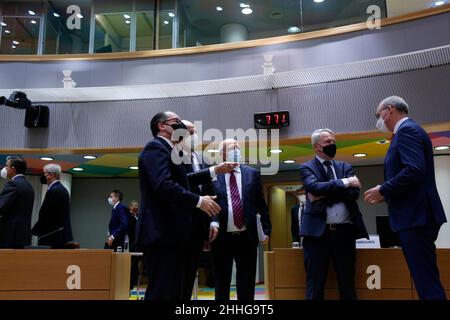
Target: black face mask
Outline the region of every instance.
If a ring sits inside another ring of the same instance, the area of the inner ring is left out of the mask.
[[[323,147],[323,153],[332,158],[334,158],[336,154],[337,148],[336,144],[333,143],[333,144],[328,145]]]
[[[42,184],[47,184],[47,180],[45,175],[41,175],[40,178],[41,185]]]

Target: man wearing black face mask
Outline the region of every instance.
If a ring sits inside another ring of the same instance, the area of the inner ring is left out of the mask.
[[[41,177],[41,183],[49,185],[39,213],[39,218],[32,230],[32,234],[39,237],[38,244],[51,246],[53,248],[64,248],[65,244],[73,240],[70,218],[70,198],[67,190],[60,182],[61,167],[57,164],[49,164],[44,166],[43,173]]]
[[[344,300],[356,300],[356,294],[354,278],[355,274],[355,261],[356,255],[355,240],[361,238],[369,238],[357,202],[360,192],[361,185],[350,164],[332,159],[336,154],[336,144],[334,132],[329,129],[317,129],[311,136],[312,145],[316,155],[314,159],[302,164],[300,168],[301,179],[305,187],[307,194],[306,206],[303,213],[300,230],[300,234],[303,238],[304,260],[307,274],[306,285],[306,299],[311,300],[323,300],[326,281],[330,260],[332,258],[339,286],[340,298]]]

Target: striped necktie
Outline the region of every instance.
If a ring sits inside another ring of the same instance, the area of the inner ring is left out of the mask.
[[[234,173],[234,169],[230,174],[230,189],[232,204],[233,216],[234,224],[238,229],[242,229],[244,225],[244,220],[243,209],[240,196],[239,191]]]

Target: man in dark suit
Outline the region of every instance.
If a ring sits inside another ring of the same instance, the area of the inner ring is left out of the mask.
[[[344,162],[333,160],[336,153],[336,144],[335,135],[331,129],[318,129],[311,135],[311,141],[316,157],[300,166],[300,174],[307,193],[307,200],[300,227],[300,234],[303,238],[304,260],[307,274],[306,285],[306,299],[311,300],[323,300],[324,292],[330,260],[332,258],[339,286],[340,298],[344,300],[356,300],[355,280],[355,265],[356,253],[355,240],[361,238],[369,238],[357,202],[361,185],[350,164]]]
[[[298,203],[294,206],[291,209],[291,228],[292,242],[301,245],[300,229],[300,225],[301,217],[303,213],[306,201],[306,197],[304,187],[302,186],[296,190],[296,195]]]
[[[114,251],[117,251],[117,247],[121,246],[120,247],[124,248],[124,244],[125,236],[127,235],[130,217],[129,212],[129,208],[120,202],[123,200],[123,193],[119,190],[113,190],[110,194],[108,200],[109,205],[114,206],[112,211],[108,229],[109,229],[109,236],[107,240],[108,247],[114,249]]]
[[[386,201],[389,212],[389,218],[391,229],[396,232],[420,299],[446,300],[446,294],[440,281],[436,258],[436,249],[435,244],[441,225],[446,222],[446,216],[436,186],[432,143],[427,133],[416,123],[408,118],[409,106],[402,98],[395,96],[387,98],[380,103],[377,109],[377,126],[378,130],[394,132],[384,163],[384,183],[365,192],[365,200],[370,204]]]
[[[53,248],[64,248],[65,244],[73,240],[70,218],[70,197],[67,190],[60,181],[61,167],[57,164],[49,164],[43,167],[43,176],[41,176],[41,183],[49,185],[39,213],[39,218],[32,230],[32,234],[38,236],[38,244],[50,246]]]
[[[154,139],[145,146],[139,157],[139,177],[141,197],[139,215],[136,230],[137,243],[144,252],[144,263],[149,284],[147,288],[145,299],[162,300],[178,300],[183,298],[185,259],[186,244],[191,235],[193,209],[198,208],[210,216],[217,214],[221,210],[212,196],[200,196],[190,191],[190,186],[208,183],[218,174],[234,169],[234,164],[225,163],[199,172],[188,174],[184,165],[179,160],[180,149],[175,147],[179,141],[180,131],[185,131],[181,136],[186,134],[186,129],[177,114],[168,111],[156,114],[151,121],[151,128]]]
[[[129,221],[128,231],[129,243],[129,252],[139,252],[136,243],[136,236],[135,238],[136,231],[136,227],[138,216],[139,204],[137,200],[130,201],[128,206],[129,210],[129,216],[130,214]],[[139,272],[139,256],[132,256],[131,259],[130,287],[131,291],[138,282]]]
[[[0,196],[0,248],[23,248],[31,244],[31,221],[34,199],[34,191],[30,183],[26,180],[24,175],[26,171],[27,167],[25,160],[20,157],[8,157],[5,166],[1,172],[1,177],[10,180],[5,184]]]
[[[264,199],[259,171],[242,164],[229,173],[219,176],[215,184],[219,205],[222,209],[218,217],[214,218],[212,224],[220,228],[216,239],[211,243],[215,280],[215,300],[230,300],[230,286],[232,275],[233,259],[236,263],[236,283],[238,300],[254,300],[256,273],[257,253],[258,245],[260,240],[258,236],[257,214],[259,214],[261,223],[266,239],[260,241],[266,241],[271,232],[271,224],[267,206]],[[230,139],[221,142],[220,149],[224,160],[240,162],[240,147],[237,141]]]

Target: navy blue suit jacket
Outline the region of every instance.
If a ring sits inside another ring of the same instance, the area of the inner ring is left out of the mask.
[[[42,237],[39,241],[39,245],[49,245],[55,248],[63,248],[66,243],[73,240],[70,217],[70,198],[67,190],[59,181],[54,183],[48,191],[47,191],[39,213],[39,219],[33,227],[31,232],[38,237]],[[59,229],[59,228],[63,228],[62,230],[48,235],[50,233]]]
[[[385,183],[381,186],[380,191],[388,205],[390,225],[394,232],[428,224],[441,224],[446,222],[444,210],[436,186],[432,144],[430,138],[423,128],[413,121],[409,119],[402,123],[393,138],[386,156],[384,166]]]
[[[326,210],[327,206],[339,202],[343,202],[347,208],[350,214],[350,218],[355,230],[355,239],[364,238],[369,238],[357,201],[361,191],[357,188],[349,187],[347,189],[341,179],[355,176],[351,165],[345,162],[333,160],[332,162],[338,179],[330,182],[323,166],[317,158],[314,159],[300,165],[300,175],[307,192],[311,193],[316,196],[326,196],[323,200],[316,201],[312,204],[307,196],[306,205],[302,217],[300,235],[318,237],[322,235],[325,229],[327,216]]]
[[[261,224],[265,235],[269,236],[271,233],[271,224],[268,209],[263,195],[260,174],[258,170],[245,165],[240,165],[241,173],[242,195],[242,201],[244,214],[245,226],[251,241],[256,245],[258,244],[259,240],[257,230],[257,214],[261,214]],[[219,222],[220,228],[218,236],[215,241],[222,241],[227,231],[228,215],[228,204],[226,187],[225,174],[220,174],[214,185],[217,195],[217,202],[221,208],[221,213],[213,219]]]
[[[211,179],[209,168],[195,173],[188,173],[185,165],[179,165],[172,162],[171,157],[172,148],[162,137],[156,137],[145,146],[139,157],[139,178],[141,199],[140,200],[139,217],[136,228],[137,245],[149,245],[153,244],[166,245],[181,245],[191,237],[192,213],[196,207],[200,196],[190,191],[190,186],[209,183]]]
[[[298,242],[300,241],[300,237],[299,222],[298,216],[300,205],[298,202],[296,205],[291,208],[291,229],[292,241],[294,242]]]
[[[116,243],[123,243],[125,236],[128,232],[128,228],[129,224],[130,216],[128,207],[120,202],[112,212],[111,218],[109,224],[109,233],[113,236]]]
[[[22,248],[31,244],[31,219],[34,201],[34,191],[30,183],[26,180],[24,176],[20,176],[7,182],[0,194],[0,248]]]

